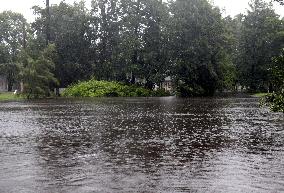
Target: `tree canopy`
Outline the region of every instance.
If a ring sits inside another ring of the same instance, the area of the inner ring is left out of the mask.
[[[271,88],[276,89],[269,73],[274,64],[272,58],[279,55],[284,45],[284,27],[283,20],[273,10],[271,4],[261,0],[252,0],[247,14],[240,14],[234,17],[222,17],[221,11],[206,0],[174,0],[166,2],[159,0],[93,0],[90,8],[82,1],[71,5],[63,1],[57,5],[53,4],[47,7],[34,6],[33,10],[36,17],[35,21],[28,24],[22,15],[10,11],[0,13],[0,62],[1,74],[8,76],[11,84],[22,81],[28,83],[29,71],[33,71],[47,78],[41,84],[45,85],[40,93],[48,94],[53,87],[64,87],[82,80],[87,80],[94,77],[98,80],[119,81],[128,84],[138,84],[147,88],[152,89],[164,81],[165,77],[170,76],[175,86],[177,93],[183,96],[204,96],[213,95],[217,90],[221,91],[227,89],[233,90],[240,86],[254,92],[267,90]],[[45,58],[43,53],[51,49],[46,43],[50,44],[57,57]],[[42,75],[39,69],[44,69]]]

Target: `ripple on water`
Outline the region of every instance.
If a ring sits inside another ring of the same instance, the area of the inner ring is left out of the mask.
[[[284,115],[270,112],[264,108],[259,108],[257,99],[250,98],[204,99],[179,99],[171,98],[104,98],[92,100],[50,100],[44,101],[0,103],[0,192],[155,192],[284,192]]]

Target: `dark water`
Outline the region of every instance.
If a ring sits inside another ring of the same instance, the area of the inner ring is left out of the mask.
[[[57,100],[26,102],[12,102],[0,103],[0,193],[25,193],[34,192],[38,193],[93,192],[217,192],[258,192],[284,192],[284,115],[279,113],[272,113],[267,109],[259,108],[257,99],[250,98],[207,99],[145,98],[120,99],[108,98],[110,99],[80,100]]]

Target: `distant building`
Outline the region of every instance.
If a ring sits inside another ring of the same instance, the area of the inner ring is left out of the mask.
[[[4,92],[8,91],[8,82],[5,76],[0,75],[0,92]]]
[[[159,84],[160,83],[154,84],[154,90],[156,90],[160,88],[161,89],[165,89],[163,90],[170,92],[171,94],[174,90],[175,89],[174,84],[171,77],[169,76],[167,76],[164,80],[164,81]],[[145,85],[147,81],[146,80],[145,78],[137,77],[135,77],[135,84]],[[126,74],[127,80],[128,78],[129,82],[132,76],[132,74]]]
[[[161,88],[165,89],[165,91],[173,92],[174,90],[174,85],[171,77],[169,76],[165,78],[164,82],[161,83]]]

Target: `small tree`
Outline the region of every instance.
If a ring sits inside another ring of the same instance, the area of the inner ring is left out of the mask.
[[[54,65],[53,60],[56,55],[55,51],[55,47],[53,44],[49,44],[47,48],[40,52],[39,56],[35,58],[33,58],[27,54],[25,54],[25,59],[24,59],[26,63],[22,71],[22,77],[24,84],[24,93],[27,97],[28,98],[40,98],[50,96],[52,86],[58,83],[57,79],[55,78],[53,73],[52,72],[54,69]]]

